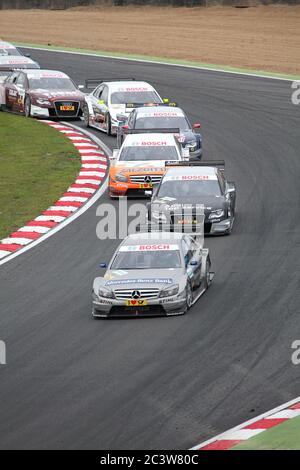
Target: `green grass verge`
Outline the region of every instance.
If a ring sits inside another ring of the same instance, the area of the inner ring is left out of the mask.
[[[214,64],[196,61],[188,61],[172,58],[125,53],[95,50],[89,50],[78,48],[72,48],[63,46],[22,43],[17,42],[15,45],[21,47],[43,48],[55,51],[75,52],[83,54],[98,56],[136,60],[154,62],[160,62],[166,64],[186,66],[202,69],[209,69],[217,71],[221,71],[231,72],[268,77],[273,77],[291,80],[300,80],[300,75],[287,74],[263,70],[258,70],[228,66],[220,64]]]
[[[35,120],[0,112],[0,239],[6,237],[13,231],[19,228],[38,215],[56,201],[68,187],[75,180],[81,165],[79,154],[71,142],[60,133],[46,125]]]
[[[242,443],[235,446],[230,450],[300,450],[300,416],[289,420],[275,427],[265,431],[258,435]]]

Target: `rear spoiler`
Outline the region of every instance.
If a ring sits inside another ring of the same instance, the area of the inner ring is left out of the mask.
[[[101,78],[87,79],[85,82],[85,87],[88,89],[92,89],[101,84],[102,83],[106,82],[123,81],[134,81],[137,79],[133,78],[119,78],[113,77],[115,78],[107,77],[108,78],[104,77],[105,78]]]
[[[180,129],[178,128],[155,128],[153,129],[123,129],[124,134],[144,134],[153,133],[151,134],[158,133],[179,134],[180,134]]]
[[[197,166],[204,167],[219,167],[224,170],[225,168],[225,161],[223,160],[212,160],[208,161],[200,160],[202,161],[193,160],[190,160],[186,161],[166,161],[165,163],[165,167],[186,166],[197,167]]]
[[[191,235],[197,239],[199,243],[203,246],[204,242],[204,215],[201,221],[195,225],[188,226],[183,224],[172,224],[154,223],[150,221],[147,223],[141,224],[136,227],[136,233],[154,233],[169,232],[171,238],[173,233],[185,233]]]

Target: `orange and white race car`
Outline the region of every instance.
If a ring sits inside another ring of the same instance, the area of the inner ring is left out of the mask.
[[[174,134],[166,133],[145,133],[127,135],[120,150],[114,150],[111,160],[111,165],[109,175],[109,194],[112,198],[121,196],[134,197],[140,197],[151,196],[154,185],[158,185],[165,171],[165,161],[179,161],[186,158],[184,151]]]

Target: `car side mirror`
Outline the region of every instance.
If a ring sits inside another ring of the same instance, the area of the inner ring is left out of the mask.
[[[102,105],[106,104],[105,103],[105,101],[103,100],[98,100],[98,103]]]
[[[236,190],[235,185],[235,184],[231,182],[227,182],[227,186],[226,190],[227,194],[230,194],[235,193]]]
[[[195,260],[191,260],[190,263],[191,266],[197,266],[198,264],[199,263]]]
[[[193,125],[193,129],[200,129],[201,128],[201,124],[199,123],[194,123]]]
[[[113,149],[113,154],[108,158],[112,161],[115,161],[118,157],[119,153],[119,149]]]
[[[100,263],[99,267],[103,269],[106,269],[107,267],[107,263],[105,262],[101,263]]]

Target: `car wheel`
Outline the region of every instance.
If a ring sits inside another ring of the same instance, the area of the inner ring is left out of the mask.
[[[26,96],[25,100],[24,109],[25,116],[28,118],[31,117],[31,101],[29,97],[30,96]]]
[[[111,136],[111,119],[109,114],[107,114],[106,119],[106,129],[107,135]]]
[[[210,264],[208,260],[206,262],[205,274],[204,281],[204,285],[205,289],[207,289],[209,288],[211,283],[210,274]]]
[[[191,307],[193,303],[193,295],[191,283],[190,284],[189,280],[186,289],[186,311],[188,311]]]
[[[89,113],[88,106],[84,106],[83,111],[83,115],[84,123],[86,127],[90,127],[90,122],[89,124],[90,118]]]

